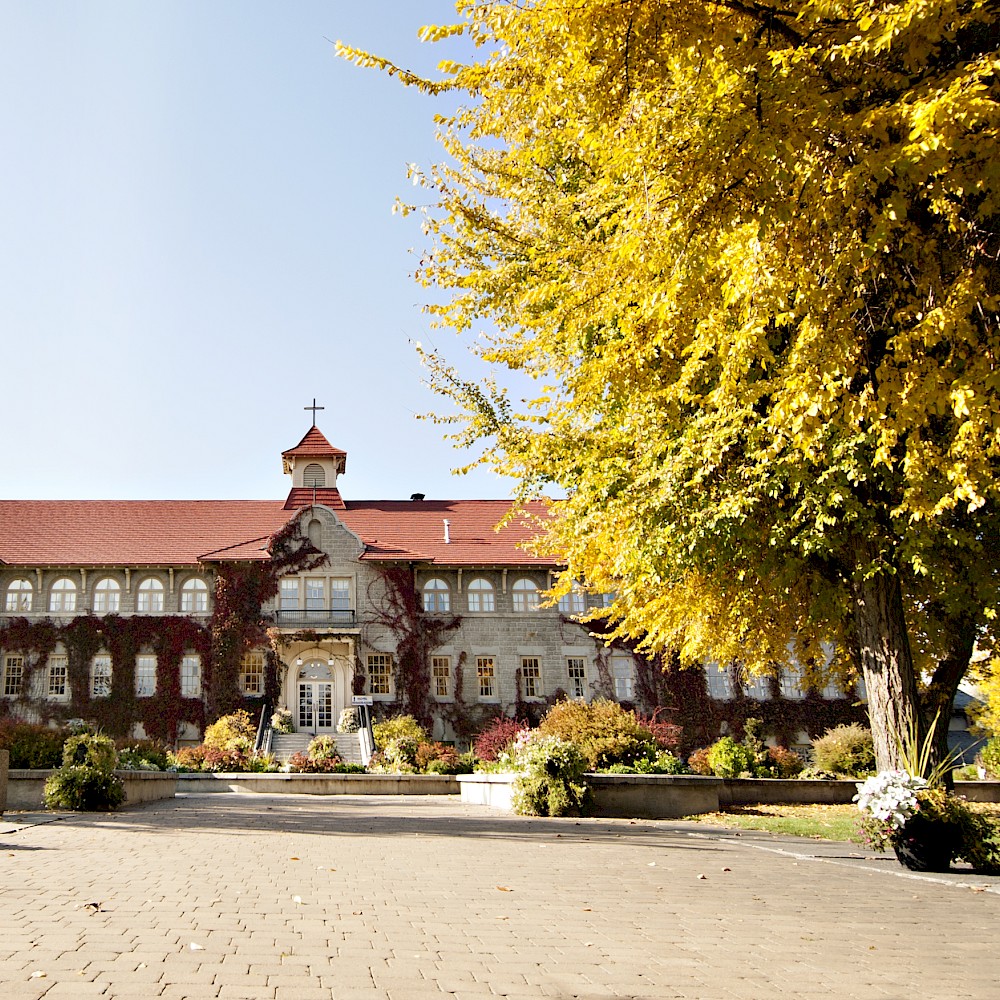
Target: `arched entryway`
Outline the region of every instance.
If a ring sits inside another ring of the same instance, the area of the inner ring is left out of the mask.
[[[350,686],[346,660],[313,654],[304,655],[297,660],[294,669],[289,670],[290,682],[286,695],[292,714],[294,727],[298,732],[316,734],[331,733],[335,732],[341,711],[350,701]]]

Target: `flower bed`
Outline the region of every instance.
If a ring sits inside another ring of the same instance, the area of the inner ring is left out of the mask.
[[[126,797],[124,804],[125,808],[147,802],[173,798],[177,788],[178,773],[126,770],[119,770],[114,773],[123,781]],[[8,776],[6,810],[40,810],[44,808],[44,788],[46,780],[54,774],[56,770],[11,769]]]

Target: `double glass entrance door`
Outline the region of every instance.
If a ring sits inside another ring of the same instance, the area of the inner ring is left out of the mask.
[[[317,733],[334,731],[334,683],[327,681],[298,683],[298,712],[297,731]]]

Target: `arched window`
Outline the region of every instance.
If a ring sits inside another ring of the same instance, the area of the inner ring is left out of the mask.
[[[495,608],[495,594],[493,586],[489,581],[483,578],[475,578],[468,584],[468,611],[473,612],[493,612]]]
[[[568,593],[559,598],[558,607],[560,613],[569,616],[573,616],[582,615],[586,609],[586,603],[584,591],[575,584],[572,590]]]
[[[538,602],[537,598],[538,588],[535,582],[529,579],[523,578],[515,581],[512,588],[513,598],[513,608],[515,612],[523,612],[534,611],[538,609]]]
[[[119,611],[120,603],[120,584],[114,578],[103,578],[97,582],[94,588],[94,596],[93,609],[95,613],[114,613]]]
[[[321,488],[325,487],[325,471],[323,467],[316,463],[311,463],[305,467],[303,474],[303,485],[307,488]]]
[[[208,587],[204,580],[197,578],[191,578],[184,583],[181,590],[181,611],[192,613],[206,613],[208,609]]]
[[[66,577],[55,580],[50,589],[49,611],[54,612],[74,612],[76,607],[76,585],[74,581]]]
[[[31,612],[33,589],[31,582],[25,579],[16,579],[9,584],[6,594],[5,608],[6,612]]]
[[[423,602],[424,610],[430,612],[448,612],[450,608],[450,591],[446,582],[437,577],[426,582],[423,588]]]
[[[138,612],[151,613],[163,612],[164,607],[164,588],[162,582],[155,578],[146,578],[139,586],[137,608]]]
[[[317,518],[313,518],[309,523],[307,529],[307,535],[311,544],[318,549],[322,549],[322,524]]]

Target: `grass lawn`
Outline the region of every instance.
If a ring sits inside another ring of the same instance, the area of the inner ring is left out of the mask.
[[[734,807],[724,812],[702,814],[688,818],[702,823],[734,829],[759,830],[785,835],[827,840],[860,842],[858,830],[860,817],[856,806],[852,804],[840,805],[763,805]],[[1000,819],[1000,804],[968,803],[973,810],[988,813]]]

